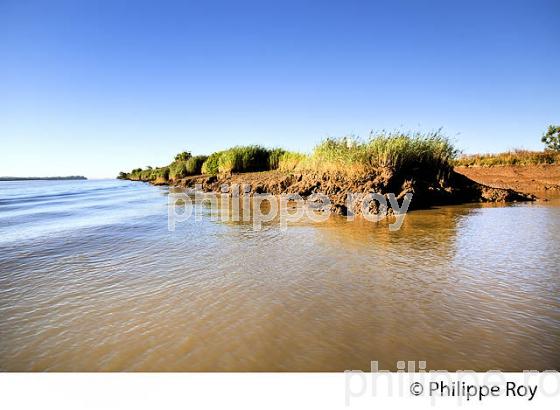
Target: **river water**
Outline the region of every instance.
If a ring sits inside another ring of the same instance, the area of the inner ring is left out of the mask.
[[[560,370],[560,203],[554,202],[504,206],[458,205],[408,213],[400,231],[390,232],[387,224],[333,217],[325,223],[300,222],[283,231],[273,222],[254,232],[251,224],[214,221],[208,211],[199,221],[192,218],[168,230],[168,188],[125,181],[46,181],[0,182],[0,370],[13,371],[340,371],[350,369],[369,370],[371,361],[378,361],[381,369],[396,370],[398,361],[425,361],[428,369],[450,370]]]

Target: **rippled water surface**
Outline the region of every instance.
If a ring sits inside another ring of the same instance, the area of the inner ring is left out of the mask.
[[[320,225],[305,221],[282,232],[275,222],[254,233],[251,224],[225,223],[205,218],[179,223],[174,233],[167,230],[167,189],[120,181],[29,181],[25,182],[0,182],[0,370],[98,371],[244,370],[335,371],[350,369],[369,369],[370,361],[377,360],[382,368],[395,370],[397,360],[425,360],[429,369],[517,370],[528,369],[560,369],[560,208],[556,202],[499,207],[461,206],[409,212],[400,232],[389,232],[386,223],[348,222],[338,217]]]

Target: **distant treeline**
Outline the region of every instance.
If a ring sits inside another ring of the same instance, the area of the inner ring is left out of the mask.
[[[192,156],[188,150],[177,155],[172,163],[164,167],[137,168],[129,172],[121,172],[117,178],[135,180],[161,182],[174,181],[188,176],[201,174],[210,175],[235,172],[235,173],[277,170],[288,172],[334,172],[357,175],[363,175],[381,167],[390,167],[396,171],[407,169],[430,168],[436,173],[449,171],[458,152],[446,137],[439,131],[428,133],[404,133],[400,132],[371,134],[367,141],[355,137],[329,138],[323,141],[314,148],[311,154],[304,154],[277,148],[271,149],[256,145],[238,146],[208,155]]]
[[[55,177],[0,177],[0,181],[18,181],[39,180],[87,180],[87,178],[83,176],[59,176]]]

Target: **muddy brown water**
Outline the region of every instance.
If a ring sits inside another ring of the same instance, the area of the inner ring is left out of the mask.
[[[274,221],[256,233],[249,223],[227,223],[211,220],[209,209],[200,221],[190,220],[177,225],[175,232],[167,231],[167,190],[138,183],[116,181],[8,182],[0,184],[0,370],[13,371],[340,371],[350,369],[369,370],[371,361],[378,361],[381,369],[396,370],[397,361],[426,361],[428,369],[515,370],[560,369],[560,201],[500,206],[463,205],[409,212],[400,231],[390,233],[386,222],[375,223],[359,220],[349,223],[339,216],[319,225],[305,220],[282,231]]]

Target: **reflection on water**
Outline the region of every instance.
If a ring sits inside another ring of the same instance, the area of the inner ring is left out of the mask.
[[[269,370],[314,371],[356,369],[369,370],[370,361],[378,360],[382,368],[395,370],[397,360],[426,360],[429,369],[518,370],[560,369],[560,208],[554,203],[498,207],[462,206],[410,212],[400,231],[390,233],[386,222],[375,223],[334,218],[323,224],[301,222],[282,232],[276,223],[267,224],[262,231],[254,232],[250,223],[224,223],[206,218],[179,223],[174,233],[167,230],[167,189],[123,181],[0,182],[0,370]]]

